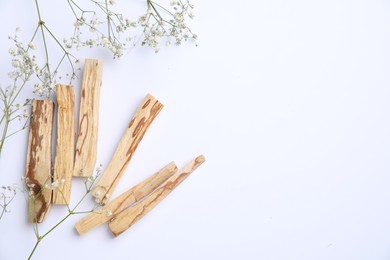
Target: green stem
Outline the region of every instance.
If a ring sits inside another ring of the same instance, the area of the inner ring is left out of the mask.
[[[44,27],[44,21],[42,20],[39,5],[38,0],[35,0],[35,2],[38,18],[39,19],[38,23],[38,27],[40,27],[43,41],[44,45],[45,52],[46,58],[46,65],[49,75],[51,75],[49,63],[49,57],[47,44],[45,35],[43,25]]]
[[[41,21],[40,20],[40,25],[39,25],[41,29],[41,32],[44,45],[45,52],[46,58],[46,65],[49,75],[51,75],[49,63],[49,56],[48,49],[46,41],[46,38],[44,33],[44,29],[43,27],[44,23]]]
[[[162,16],[161,16],[153,4],[154,3],[150,0],[147,0],[148,5],[152,7],[152,8],[156,13],[158,17],[162,20],[163,20]]]
[[[172,16],[174,16],[174,14],[164,7],[159,4],[155,2],[150,1],[153,3],[153,4],[159,7],[168,13]]]
[[[46,30],[59,46],[63,51],[65,56],[66,56],[72,69],[73,73],[75,72],[74,66],[73,63],[70,58],[76,58],[72,55],[71,55],[59,41],[51,31],[45,24],[42,25]],[[62,60],[61,61],[62,63]]]
[[[39,244],[41,241],[41,240],[42,239],[38,238],[35,245],[30,254],[28,258],[28,260],[30,260]]]
[[[29,75],[23,82],[23,83],[18,90],[12,99],[10,103],[12,105],[16,99],[19,95],[21,91],[24,87],[28,81],[30,77]]]
[[[109,1],[105,0],[107,17],[108,34],[109,40],[111,40],[111,18],[109,12],[108,6],[108,2]]]
[[[6,117],[2,133],[2,136],[0,140],[0,157],[1,155],[1,154],[4,144],[7,134],[10,121],[9,118],[9,111],[7,106],[6,110],[5,115],[6,113]]]
[[[36,7],[39,20],[40,21],[42,21],[39,7],[38,0],[35,0],[35,3]]]
[[[69,212],[62,220],[55,225],[48,231],[43,235],[41,236],[41,240],[42,239],[52,232],[52,231],[65,221],[66,219],[72,215],[73,215],[73,212]]]
[[[4,205],[0,205],[2,207],[2,211],[0,215],[0,220],[1,220],[3,216],[6,211],[6,203],[4,198]]]
[[[75,17],[77,18],[77,15],[70,1],[71,0],[67,0],[68,4],[72,11]]]
[[[43,239],[44,238],[48,235],[61,224],[69,217],[74,213],[70,212],[69,212],[62,220],[55,225],[43,235],[37,237],[37,240],[28,258],[28,260],[30,260],[37,248],[40,243]]]
[[[33,35],[30,41],[30,42],[34,42],[33,41],[38,31],[39,27],[39,25],[38,25],[35,30]],[[28,45],[27,51],[28,51],[30,47]]]

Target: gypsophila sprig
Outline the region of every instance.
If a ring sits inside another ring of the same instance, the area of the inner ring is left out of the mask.
[[[89,194],[90,194],[97,180],[100,176],[102,172],[101,164],[96,170],[93,176],[84,179],[83,181],[85,189],[84,193],[75,205],[71,207],[67,203],[67,211],[66,215],[62,218],[54,225],[47,231],[43,233],[39,230],[39,226],[38,223],[33,223],[33,227],[34,233],[36,237],[36,241],[34,246],[28,257],[29,260],[31,259],[42,240],[55,230],[59,226],[63,223],[70,217],[74,215],[87,214],[93,212],[95,212],[101,208],[100,204],[95,204],[91,210],[83,211],[78,211],[79,206],[80,206],[87,196]],[[63,180],[54,180],[54,181],[46,185],[41,189],[49,189],[53,190],[58,188],[60,192],[63,195],[62,191],[59,184]],[[28,198],[29,199],[33,196],[33,200],[37,197],[29,193]],[[24,180],[27,184],[29,182],[26,177]],[[32,188],[27,185],[28,189]]]
[[[39,69],[39,68],[36,62],[36,57],[33,53],[33,48],[26,46],[18,40],[17,32],[20,30],[16,29],[15,35],[13,37],[9,37],[13,42],[15,46],[14,48],[10,48],[8,52],[11,57],[11,64],[13,69],[8,75],[12,83],[6,87],[0,86],[0,108],[2,113],[0,119],[0,156],[1,156],[6,139],[7,139],[18,132],[28,127],[28,115],[27,110],[30,103],[29,98],[22,103],[16,103],[18,102],[17,98],[27,83],[31,78]],[[10,125],[15,122],[20,122],[20,128],[9,134]]]
[[[17,193],[17,188],[18,188],[16,184],[12,185],[14,186],[1,186],[0,189],[0,220],[3,218],[4,214],[10,212],[9,207],[10,203],[12,202],[15,197]]]
[[[67,0],[70,7],[75,18],[74,26],[75,28],[73,36],[62,40],[68,49],[75,47],[78,51],[82,47],[87,47],[91,48],[97,46],[103,47],[109,50],[115,58],[121,57],[128,48],[136,46],[139,41],[142,45],[149,46],[158,52],[163,41],[168,47],[172,41],[178,45],[185,41],[191,40],[196,41],[197,37],[187,25],[187,20],[194,18],[193,11],[194,6],[187,1],[183,3],[182,1],[171,1],[170,6],[164,7],[158,3],[150,0],[146,0],[146,10],[145,14],[141,15],[136,19],[130,19],[121,13],[113,11],[113,6],[116,1],[105,1],[101,2],[93,0],[89,0],[98,8],[95,10],[89,10],[80,6],[71,0]],[[87,34],[82,32],[90,32]]]
[[[144,38],[141,45],[146,45],[152,47],[157,53],[160,49],[160,43],[164,37],[166,40],[166,45],[169,46],[172,40],[177,45],[183,44],[181,42],[191,40],[196,43],[197,37],[187,25],[187,20],[194,18],[193,11],[194,6],[189,1],[183,2],[179,0],[177,1],[171,1],[169,9],[151,0],[147,0],[147,10],[146,15],[139,18],[139,22],[143,28]]]

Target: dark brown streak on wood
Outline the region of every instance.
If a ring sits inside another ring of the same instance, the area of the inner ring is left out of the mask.
[[[44,213],[47,212],[47,204],[45,198],[42,193],[43,189],[43,188],[39,182],[29,177],[28,184],[28,186],[33,188],[32,189],[33,195],[31,195],[30,199],[33,206],[32,210],[34,210],[34,216],[33,222],[40,222],[40,221],[43,217]],[[40,210],[36,212],[37,208]],[[37,202],[41,202],[38,205]],[[38,206],[40,207],[35,207]]]
[[[37,151],[42,149],[42,145],[43,135],[39,135],[39,123],[41,116],[42,118],[43,108],[46,112],[47,108],[47,104],[43,105],[43,101],[36,101],[34,109],[32,115],[30,123],[31,138],[30,149],[30,156],[28,164],[28,170],[27,174],[28,180],[28,186],[32,188],[33,195],[30,199],[37,200],[33,202],[35,206],[37,201],[41,202],[38,212],[34,212],[35,218],[31,221],[35,222],[39,222],[43,215],[47,210],[47,204],[45,198],[42,194],[42,185],[35,179],[36,163],[40,161],[40,157],[36,158]],[[44,120],[47,124],[48,119],[45,115]],[[35,211],[37,207],[34,206],[33,208]]]
[[[144,109],[150,104],[151,100],[152,99],[148,99],[142,107],[142,109]]]
[[[135,121],[135,119],[133,118],[130,123],[128,127],[129,128],[131,128]]]
[[[137,134],[138,136],[135,138],[138,139],[134,141],[135,145],[130,147],[126,154],[126,156],[129,156],[129,154],[131,159],[131,154],[135,151],[137,147],[139,142],[138,140],[142,139],[147,129],[150,125],[154,119],[161,110],[163,106],[162,105],[162,104],[157,101],[156,101],[151,110],[148,118],[145,122],[144,119],[146,118],[142,118],[140,122],[137,126],[133,134],[133,136],[134,138]],[[141,130],[141,129],[145,128],[141,135],[138,135]],[[141,123],[142,121],[142,125]]]
[[[133,139],[136,135],[140,134],[139,133],[143,128],[145,124],[145,117],[143,117],[138,123],[133,132],[132,135]]]
[[[84,114],[82,119],[80,123],[78,137],[80,137],[83,133],[83,128],[82,128],[84,121],[85,118],[87,122],[86,123],[86,132],[87,134],[88,132],[88,127],[89,129],[88,120],[88,115],[86,114]],[[87,136],[88,135],[84,134],[84,137],[82,141],[81,146],[79,149],[76,149],[76,154],[80,155],[87,137]]]
[[[41,146],[42,144],[43,136],[39,136],[39,122],[40,114],[37,112],[42,113],[42,102],[37,101],[36,106],[33,112],[33,117],[32,115],[30,125],[31,131],[31,137],[32,139],[30,145],[31,143],[30,150],[30,156],[28,164],[28,168],[27,177],[29,177],[34,176],[34,172],[36,167],[36,163],[39,159],[40,158],[36,158],[36,151],[42,148]]]

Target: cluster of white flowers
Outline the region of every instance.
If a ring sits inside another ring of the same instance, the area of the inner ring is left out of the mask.
[[[19,78],[25,79],[30,77],[33,73],[38,74],[40,73],[39,65],[38,67],[36,60],[36,56],[30,54],[30,50],[35,50],[36,48],[34,44],[29,42],[28,46],[24,46],[18,39],[15,35],[15,38],[9,38],[15,42],[15,48],[10,48],[8,51],[12,58],[11,61],[11,65],[15,69],[7,74],[12,80],[16,80]],[[29,46],[34,46],[33,48]]]
[[[94,184],[99,177],[102,173],[103,167],[101,163],[96,169],[93,175],[87,178],[86,179],[84,182],[87,192],[89,192],[91,191]],[[97,204],[100,204],[100,201],[96,201]]]
[[[34,84],[34,93],[40,96],[45,97],[49,97],[53,91],[55,84],[55,78],[53,74],[51,74],[49,68],[47,64],[40,66],[38,65],[36,56],[32,52],[37,49],[36,45],[32,42],[28,43],[26,47],[22,42],[18,40],[17,34],[13,37],[8,38],[14,42],[14,47],[9,49],[8,51],[12,58],[11,61],[11,65],[15,69],[7,74],[11,80],[15,81],[19,80],[23,81],[27,81],[31,79],[31,76],[35,75],[39,83]]]
[[[139,22],[143,28],[144,38],[141,45],[146,45],[152,47],[157,53],[160,48],[159,46],[161,41],[165,38],[166,47],[170,45],[172,40],[176,45],[180,45],[184,41],[193,40],[196,44],[197,37],[187,25],[187,19],[194,19],[193,10],[194,6],[188,1],[184,3],[179,0],[174,0],[170,2],[171,10],[169,10],[150,0],[148,0],[148,7],[146,16],[140,16]]]
[[[115,1],[108,1],[109,6],[102,2],[89,0],[99,8],[97,10],[102,12],[101,14],[94,11],[84,11],[79,5],[74,9],[79,11],[79,14],[75,14],[74,31],[74,35],[63,40],[65,47],[78,50],[82,47],[94,47],[98,46],[106,48],[113,53],[114,58],[118,58],[122,56],[127,48],[136,46],[139,41],[142,45],[149,46],[158,52],[162,43],[168,46],[173,42],[179,46],[183,41],[191,40],[196,41],[197,37],[187,26],[187,20],[194,18],[193,11],[194,6],[187,1],[185,2],[178,0],[171,1],[170,6],[164,7],[154,1],[146,0],[147,6],[146,13],[133,21],[125,17],[121,14],[111,10],[111,6],[115,4]],[[83,33],[87,30],[93,35]]]
[[[113,12],[103,3],[92,0],[90,1],[98,7],[98,11],[102,11],[101,18],[98,17],[100,13],[93,11],[83,11],[78,4],[75,9],[79,11],[79,14],[74,13],[76,20],[74,23],[74,27],[75,27],[73,36],[63,40],[65,47],[69,49],[74,48],[79,51],[83,47],[88,47],[90,48],[99,46],[107,49],[113,53],[114,58],[119,58],[124,54],[125,44],[120,41],[120,35],[135,24],[124,18],[123,15]],[[114,5],[116,1],[108,1],[109,5]],[[89,31],[91,34],[85,34],[84,31]],[[72,7],[72,2],[69,3]]]
[[[15,195],[17,193],[18,185],[16,184],[11,185],[13,186],[1,186],[1,188],[0,199],[9,198],[11,197],[8,195],[12,194]]]
[[[17,193],[18,188],[17,184],[15,184],[11,186],[1,186],[0,189],[0,221],[4,214],[10,212],[8,206],[9,208],[9,205],[12,201],[16,195]]]

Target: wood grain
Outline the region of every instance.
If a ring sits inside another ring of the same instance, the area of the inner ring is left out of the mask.
[[[76,223],[75,227],[79,234],[82,235],[88,232],[92,229],[108,221],[114,217],[118,213],[122,211],[134,203],[140,200],[150,193],[159,186],[170,177],[177,171],[176,163],[172,162],[166,166],[159,171],[143,181],[126,192],[119,196],[114,200],[103,207],[101,211],[96,213],[92,213]]]
[[[58,181],[59,185],[57,188],[53,190],[53,204],[69,204],[70,200],[72,179],[74,162],[75,136],[75,95],[73,86],[58,85],[56,90],[57,96],[58,111],[57,114],[57,130],[56,153],[54,168],[54,181]]]
[[[85,62],[82,85],[80,105],[78,132],[74,168],[73,175],[76,176],[87,177],[92,176],[96,162],[97,154],[98,128],[100,91],[102,80],[102,62],[98,60],[87,59]]]
[[[53,117],[54,113],[54,102],[47,100],[33,100],[32,105],[32,114],[30,122],[28,148],[27,152],[26,173],[26,183],[30,193],[28,201],[28,221],[31,223],[41,223],[45,218],[50,208],[52,196],[52,190],[44,187],[51,185],[52,177],[51,175],[52,141]]]
[[[159,101],[149,94],[148,94],[136,112],[124,134],[110,162],[93,192],[93,196],[103,204],[105,204],[114,190],[125,171],[138,145],[142,139],[148,128],[163,107],[163,106]]]
[[[176,187],[184,180],[198,167],[205,161],[205,157],[201,155],[186,165],[183,170],[175,174],[171,177],[165,182],[148,197],[137,204],[123,211],[115,216],[109,223],[109,227],[113,235],[117,237],[133,225],[143,217],[155,207],[159,203]]]

